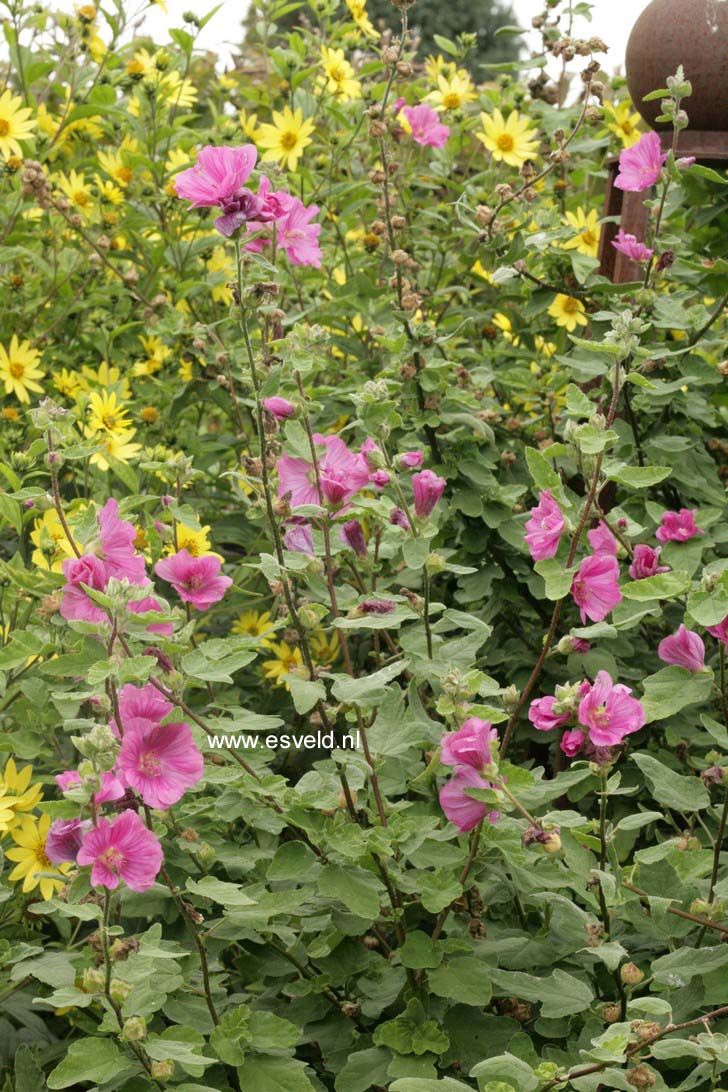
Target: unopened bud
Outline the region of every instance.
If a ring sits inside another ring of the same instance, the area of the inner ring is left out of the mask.
[[[620,976],[623,983],[630,985],[635,985],[640,983],[644,978],[644,974],[634,963],[630,962],[620,967]]]

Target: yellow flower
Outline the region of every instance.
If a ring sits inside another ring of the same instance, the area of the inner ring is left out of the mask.
[[[310,644],[312,656],[317,663],[330,665],[334,663],[338,657],[340,652],[340,641],[338,632],[334,629],[329,636],[322,630],[315,630],[310,637]]]
[[[172,354],[171,348],[164,343],[160,337],[151,335],[147,337],[143,336],[139,337],[146,354],[144,359],[135,363],[133,369],[133,375],[152,375],[159,371],[165,362]]]
[[[270,612],[258,612],[251,610],[241,613],[231,626],[231,632],[235,634],[246,635],[259,638],[261,644],[270,646],[271,642],[266,638],[274,633],[275,626]]]
[[[178,550],[186,549],[193,557],[210,556],[221,557],[212,551],[209,536],[210,527],[206,526],[196,531],[178,522],[176,530],[176,538],[177,546],[170,542],[165,549],[167,553],[174,553]]]
[[[187,152],[180,149],[172,149],[169,153],[165,165],[165,171],[171,174],[176,173],[182,169],[190,166],[191,162],[190,156]]]
[[[601,230],[598,221],[598,214],[596,210],[592,209],[586,214],[580,206],[575,212],[566,212],[564,222],[576,232],[575,236],[567,240],[563,245],[563,249],[575,249],[578,253],[591,257],[597,257]]]
[[[96,466],[103,471],[108,470],[110,465],[108,459],[111,458],[117,461],[126,462],[137,456],[141,449],[141,444],[129,442],[136,433],[135,428],[126,432],[110,433],[106,434],[102,432],[97,433],[95,437],[97,443],[102,444],[102,450],[94,453],[90,458],[91,464]]]
[[[30,403],[29,391],[42,394],[42,386],[36,381],[43,377],[43,373],[37,366],[41,358],[38,350],[32,348],[29,341],[18,342],[17,335],[13,334],[8,349],[0,344],[0,382],[4,383],[5,394],[14,394],[20,402]]]
[[[309,134],[314,130],[314,121],[309,118],[304,120],[300,107],[293,112],[287,105],[282,112],[273,111],[273,124],[266,123],[260,126],[257,138],[259,144],[266,152],[265,158],[279,162],[290,170],[295,171],[300,157],[306,147],[312,143]]]
[[[81,381],[85,390],[89,383],[106,389],[117,386],[121,398],[131,398],[131,390],[127,380],[122,378],[120,368],[112,367],[103,360],[96,370],[86,365],[82,366],[82,374]]]
[[[302,665],[302,656],[299,648],[289,646],[285,641],[277,642],[266,642],[266,646],[275,658],[265,661],[262,665],[263,671],[266,678],[278,686],[282,685],[289,689],[286,676],[296,668]]]
[[[39,886],[42,899],[48,900],[63,887],[67,877],[73,866],[68,862],[55,866],[49,859],[46,853],[46,841],[51,820],[49,815],[43,815],[39,821],[29,815],[24,818],[20,827],[11,833],[17,847],[6,850],[6,856],[17,863],[7,878],[12,882],[23,880],[22,890],[24,895]],[[42,873],[52,873],[52,876],[41,876]]]
[[[347,6],[352,19],[363,33],[371,37],[378,37],[378,33],[371,21],[366,10],[366,3],[362,0],[346,0]]]
[[[355,77],[354,69],[346,59],[342,49],[330,49],[324,44],[321,49],[321,60],[325,75],[324,83],[327,91],[342,101],[350,101],[361,97],[361,85]]]
[[[8,88],[0,96],[0,152],[6,159],[12,155],[22,157],[23,151],[19,141],[30,138],[37,124],[35,120],[31,120],[31,109],[23,106],[23,102],[20,96],[13,96]]]
[[[537,334],[534,338],[534,344],[537,351],[548,358],[554,356],[557,351],[557,345],[553,342],[547,342],[542,335]]]
[[[424,63],[425,72],[431,81],[436,82],[438,77],[442,73],[449,74],[455,69],[455,62],[445,61],[442,55],[438,53],[437,57],[429,54]]]
[[[182,77],[179,72],[173,69],[160,80],[157,89],[157,95],[171,107],[189,108],[196,102],[198,93],[194,83],[188,79]]]
[[[520,346],[520,339],[512,333],[513,328],[511,321],[505,314],[498,312],[493,316],[492,322],[497,328],[501,330],[506,340],[516,347]]]
[[[0,777],[0,792],[2,796],[0,803],[4,812],[11,811],[10,818],[4,820],[4,831],[11,830],[21,822],[21,813],[31,811],[43,799],[42,788],[39,784],[30,785],[33,771],[31,765],[26,765],[19,772],[13,759],[9,757],[4,770]]]
[[[82,390],[84,385],[81,379],[76,372],[70,371],[64,368],[58,371],[51,372],[52,378],[55,389],[60,394],[71,399],[75,399],[76,395]]]
[[[72,168],[68,176],[62,172],[58,175],[58,186],[68,199],[82,215],[89,216],[93,207],[93,200],[83,172],[79,173]]]
[[[89,398],[87,423],[89,434],[99,431],[114,434],[124,433],[129,430],[128,412],[123,403],[119,401],[115,392],[106,390],[99,392],[92,392]]]
[[[489,284],[493,284],[493,274],[484,268],[480,259],[477,259],[471,268],[471,271],[483,279]]]
[[[587,326],[588,320],[584,313],[585,307],[579,299],[562,294],[558,294],[548,309],[548,314],[554,318],[558,326],[564,328],[570,333],[577,329],[579,325]]]
[[[258,117],[257,113],[248,114],[245,109],[241,109],[238,114],[239,122],[244,133],[250,140],[255,140],[258,124]]]
[[[639,114],[632,111],[632,105],[627,99],[616,105],[610,102],[605,102],[605,108],[614,120],[607,123],[607,129],[615,134],[620,140],[624,148],[628,148],[637,143],[642,135],[638,127],[641,119]]]
[[[35,521],[34,528],[30,535],[31,541],[35,547],[32,556],[33,563],[41,568],[58,572],[62,571],[62,561],[73,554],[73,550],[64,530],[56,510],[52,508],[47,510]]]
[[[496,108],[492,115],[481,113],[483,131],[474,134],[491,154],[495,161],[503,161],[509,166],[519,168],[536,154],[538,139],[533,129],[529,128],[528,118],[521,118],[517,110],[512,111],[505,120],[500,110]]]
[[[12,423],[17,423],[20,419],[19,411],[14,407],[9,406],[7,407],[3,407],[2,412],[2,417],[3,419]]]
[[[194,364],[192,360],[188,358],[183,358],[177,373],[179,377],[183,382],[187,383],[192,381],[194,373]]]
[[[437,88],[427,95],[427,99],[433,102],[435,110],[440,111],[457,110],[467,103],[476,100],[477,96],[470,75],[465,70],[459,69],[451,77],[441,73],[437,75]]]
[[[100,175],[96,174],[94,180],[102,201],[116,206],[123,204],[124,200],[124,195],[122,189],[113,182],[109,180],[102,179]]]
[[[209,273],[222,275],[211,282],[211,294],[214,302],[221,302],[228,306],[232,305],[233,295],[228,282],[234,278],[234,265],[230,256],[223,246],[214,248],[206,264]]]

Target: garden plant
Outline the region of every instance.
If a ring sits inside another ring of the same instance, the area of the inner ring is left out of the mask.
[[[728,592],[726,326],[726,174],[678,154],[678,135],[690,126],[691,84],[680,69],[656,92],[667,141],[644,126],[600,39],[590,36],[588,3],[533,0],[541,49],[485,68],[468,60],[477,35],[435,36],[437,53],[417,51],[415,3],[393,0],[398,29],[382,28],[362,0],[256,1],[249,42],[227,67],[195,45],[206,19],[186,13],[162,43],[143,36],[134,4],[113,0],[60,12],[26,0],[2,0],[5,52],[0,69],[0,975],[0,1086],[4,1091],[199,1092],[631,1092],[724,1092],[728,1084]],[[617,285],[598,272],[607,157],[620,156],[616,187],[642,194],[650,213],[644,239],[619,230],[613,242],[639,273]]]

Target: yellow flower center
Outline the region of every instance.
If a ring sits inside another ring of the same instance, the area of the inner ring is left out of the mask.
[[[17,379],[24,378],[25,368],[24,364],[13,359],[10,363],[9,369],[12,376]]]
[[[101,420],[103,425],[107,430],[111,431],[116,427],[117,423],[117,418],[115,414],[110,412],[102,415]]]
[[[294,131],[290,131],[283,132],[280,137],[280,146],[287,151],[293,150],[297,143],[297,135]]]
[[[589,229],[585,229],[582,233],[581,237],[584,242],[587,246],[592,247],[596,245],[597,241],[596,235]]]
[[[461,99],[459,94],[453,91],[443,94],[443,106],[447,109],[457,109],[461,104]]]
[[[329,70],[330,79],[338,83],[342,83],[346,78],[346,74],[343,68],[338,65],[333,65]]]
[[[563,303],[563,311],[567,314],[572,314],[579,310],[579,301],[571,297],[567,297]]]
[[[499,149],[504,152],[509,152],[513,150],[514,146],[514,140],[511,134],[507,133],[502,133],[497,138],[496,142]]]
[[[621,124],[622,131],[627,135],[631,135],[633,131],[633,127],[629,120],[624,120]]]
[[[133,174],[132,170],[128,167],[120,167],[116,173],[116,177],[121,181],[127,183],[131,181]]]
[[[10,126],[9,122],[5,119],[0,119],[0,137],[8,135],[10,131]]]
[[[73,202],[77,205],[83,207],[87,205],[89,201],[89,197],[85,192],[81,191],[76,191],[73,195]]]
[[[99,860],[110,869],[114,871],[124,862],[124,856],[120,851],[110,846],[99,855]]]

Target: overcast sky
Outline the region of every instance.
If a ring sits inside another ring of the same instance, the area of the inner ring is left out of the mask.
[[[575,28],[577,34],[601,36],[610,47],[606,66],[611,70],[623,67],[625,47],[631,28],[640,12],[646,7],[649,0],[594,0],[592,24],[579,20]],[[224,57],[230,56],[225,44],[240,41],[240,24],[247,5],[246,0],[222,0],[221,8],[204,29],[200,37],[200,46],[216,51]],[[200,14],[206,14],[215,4],[209,0],[167,0],[168,14],[164,14],[156,5],[147,14],[145,26],[151,34],[163,41],[167,27],[182,25],[182,12],[192,10]],[[538,0],[511,0],[522,25],[528,26],[532,17],[543,9],[543,4]],[[534,44],[538,43],[538,36],[534,36]]]

